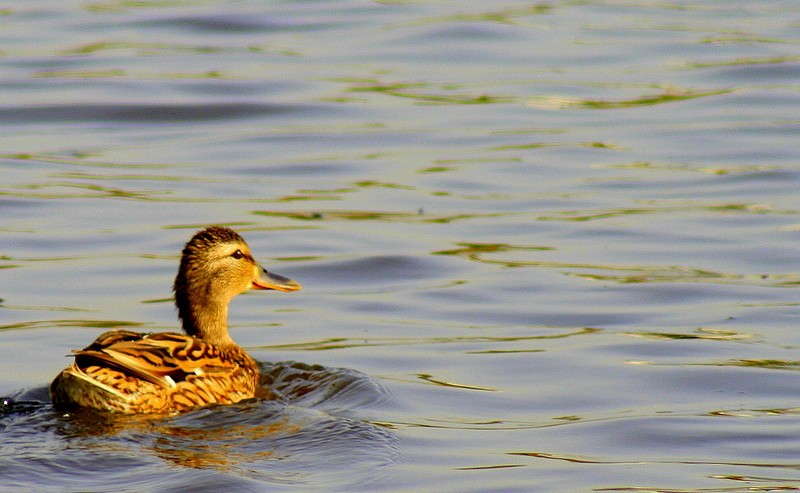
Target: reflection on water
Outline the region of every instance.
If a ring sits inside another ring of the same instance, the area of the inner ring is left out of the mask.
[[[785,274],[754,274],[750,275],[709,271],[685,266],[649,266],[594,264],[579,264],[531,260],[488,258],[487,254],[505,253],[519,251],[542,251],[555,250],[551,247],[492,244],[472,244],[460,243],[461,248],[432,252],[436,254],[462,256],[472,261],[509,267],[541,267],[565,271],[568,275],[601,281],[611,281],[620,283],[707,282],[720,283],[731,282],[781,287],[800,284],[800,275],[795,273]],[[591,270],[610,273],[592,273],[585,270]]]
[[[386,428],[355,417],[373,405],[387,399],[386,389],[375,381],[357,372],[291,363],[273,365],[261,363],[265,390],[279,394],[279,398],[267,400],[254,399],[229,406],[214,406],[175,416],[118,415],[83,409],[61,415],[49,406],[46,388],[37,388],[3,400],[0,427],[4,436],[0,468],[11,473],[4,481],[4,487],[25,487],[24,476],[40,478],[42,488],[56,488],[60,483],[48,479],[59,473],[61,457],[70,450],[80,450],[82,458],[90,462],[83,471],[102,475],[106,486],[119,485],[132,470],[152,468],[152,458],[183,468],[219,471],[221,478],[252,479],[269,483],[356,485],[373,481],[380,476],[377,469],[392,464],[397,452],[396,436]],[[36,447],[39,460],[30,462],[26,451]],[[357,475],[340,474],[342,470],[356,468],[365,470]],[[95,458],[106,458],[103,468],[94,469]],[[131,463],[130,457],[140,458]]]
[[[580,100],[557,97],[540,97],[532,99],[528,102],[531,106],[546,109],[586,108],[591,109],[615,109],[642,106],[648,106],[705,97],[722,95],[730,93],[731,89],[708,91],[681,90],[670,86],[662,94],[643,96],[626,100],[600,100],[588,99]]]
[[[281,217],[306,221],[336,220],[359,221],[405,222],[438,223],[446,224],[454,221],[468,219],[484,219],[501,216],[501,214],[465,214],[442,216],[432,216],[421,209],[413,213],[368,211],[348,211],[326,210],[322,212],[289,212],[257,211],[253,214],[274,217]]]

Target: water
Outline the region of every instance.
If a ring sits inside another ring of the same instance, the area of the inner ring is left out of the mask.
[[[0,10],[0,395],[11,398],[0,420],[0,482],[11,491],[612,491],[754,491],[800,489],[799,460],[798,271],[800,148],[798,7],[794,1],[664,2],[526,2],[10,2]],[[210,409],[156,422],[79,413],[65,418],[52,410],[45,386],[69,361],[65,356],[109,328],[156,331],[177,329],[169,292],[181,247],[196,229],[215,222],[239,230],[263,265],[304,284],[301,293],[251,293],[231,305],[232,336],[258,360],[285,398]]]

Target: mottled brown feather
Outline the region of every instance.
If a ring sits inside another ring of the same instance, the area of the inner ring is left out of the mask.
[[[76,351],[73,363],[59,374],[51,384],[50,391],[55,407],[63,409],[78,406],[127,413],[173,413],[211,404],[230,404],[255,396],[259,379],[258,368],[254,360],[230,339],[227,330],[227,305],[232,297],[253,286],[254,281],[264,284],[260,276],[261,268],[255,263],[244,240],[229,228],[212,226],[196,234],[185,247],[175,284],[176,304],[186,334],[168,333],[145,334],[124,330],[110,331],[102,334],[91,344],[82,350]],[[284,283],[274,289],[295,290],[301,287],[291,280],[280,278]]]

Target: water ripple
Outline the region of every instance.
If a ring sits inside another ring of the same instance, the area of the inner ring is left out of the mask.
[[[71,104],[11,107],[7,106],[0,108],[0,119],[12,120],[20,124],[27,123],[60,122],[92,122],[97,121],[120,122],[139,122],[162,123],[185,121],[210,121],[228,118],[244,118],[260,116],[272,116],[303,111],[304,106],[294,105],[266,104],[254,102],[220,102],[216,103],[190,104],[112,104],[105,105],[87,104]]]
[[[27,489],[34,483],[42,491],[80,487],[90,476],[95,487],[107,487],[117,490],[139,474],[158,479],[158,471],[169,472],[171,488],[191,485],[194,491],[211,491],[214,484],[238,485],[249,491],[255,484],[326,484],[344,488],[370,483],[380,476],[379,469],[394,462],[397,451],[396,437],[388,429],[358,418],[369,407],[388,400],[386,388],[359,372],[292,363],[274,365],[264,363],[262,367],[264,385],[281,396],[276,400],[252,400],[229,406],[215,406],[172,417],[127,416],[80,410],[63,415],[54,411],[48,402],[46,386],[22,392],[3,399],[0,409],[0,428],[4,436],[0,449],[0,467],[4,472],[3,487]],[[194,476],[184,478],[175,466],[191,471],[201,469],[206,470],[203,484],[197,484]],[[151,483],[143,477],[136,480],[136,489],[156,489],[161,480]],[[69,472],[77,466],[83,473],[83,480]],[[33,453],[37,461],[28,460]]]

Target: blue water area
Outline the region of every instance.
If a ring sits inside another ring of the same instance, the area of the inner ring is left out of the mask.
[[[794,1],[458,1],[47,1],[0,5],[0,397],[0,490],[35,492],[310,491],[619,491],[741,492],[798,489],[800,294],[800,116],[800,6]],[[70,361],[70,353],[111,328],[150,332],[179,330],[170,292],[181,249],[196,229],[220,223],[240,232],[261,264],[304,285],[299,293],[253,292],[237,297],[230,306],[230,335],[261,364],[263,384],[278,396],[157,418],[53,410],[46,386]]]

